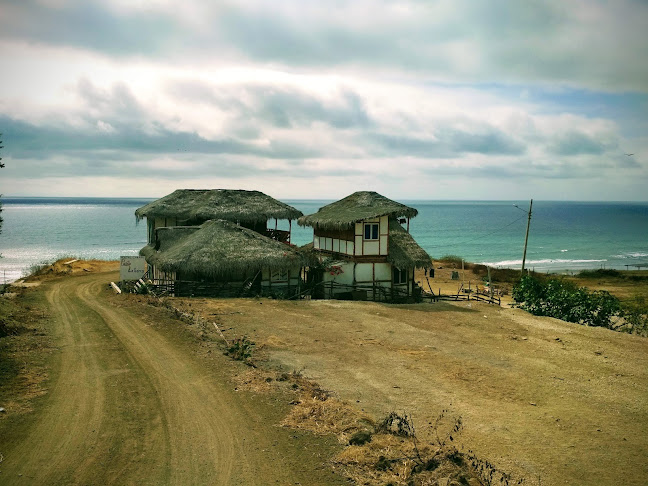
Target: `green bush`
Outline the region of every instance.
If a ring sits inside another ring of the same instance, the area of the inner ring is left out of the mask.
[[[584,270],[579,272],[577,276],[581,278],[596,278],[611,277],[618,278],[623,276],[621,272],[617,270],[611,269],[598,269],[594,270]]]
[[[643,296],[637,296],[632,300],[623,304],[623,316],[625,319],[625,324],[621,330],[629,333],[633,333],[645,336],[648,336],[648,304],[647,299]]]
[[[613,318],[623,316],[620,300],[605,291],[590,291],[584,288],[580,288],[568,281],[560,279],[552,279],[542,282],[531,276],[524,276],[513,289],[512,296],[519,307],[535,315],[553,317],[570,322],[592,326],[614,328]]]

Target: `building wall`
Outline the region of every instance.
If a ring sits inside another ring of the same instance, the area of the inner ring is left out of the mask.
[[[355,224],[355,256],[380,256],[388,254],[388,240],[389,236],[388,225],[388,216],[383,216],[379,218],[364,220]],[[379,234],[377,240],[369,240],[365,239],[365,224],[378,223],[379,227]]]
[[[262,277],[261,286],[264,291],[276,290],[287,291],[287,290],[296,291],[298,286],[301,284],[301,279],[300,274],[301,270],[298,266],[282,271],[271,271],[267,268],[262,269]]]
[[[400,297],[411,294],[411,270],[408,270],[406,282],[399,284],[393,282],[393,268],[391,264],[386,262],[362,262],[346,261],[334,263],[330,270],[323,273],[323,294],[325,298],[334,298],[338,297],[349,298],[350,292],[357,291],[366,293],[363,297],[354,296],[353,298],[373,300],[391,300],[394,292],[399,291]]]
[[[314,249],[340,253],[351,256],[384,256],[388,255],[388,241],[389,237],[388,222],[388,216],[358,222],[354,226],[353,231],[329,231],[315,230],[313,240]],[[365,239],[365,223],[374,223],[379,225],[379,233],[377,240],[369,240]]]
[[[177,225],[177,219],[174,217],[167,218],[147,218],[147,223],[148,243],[155,243],[155,229],[163,227],[169,227]]]
[[[151,281],[155,284],[161,284],[171,282],[176,280],[176,272],[165,272],[161,270],[157,267],[153,265],[149,265],[149,277]]]

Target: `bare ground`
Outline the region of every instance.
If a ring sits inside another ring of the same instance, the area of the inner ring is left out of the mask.
[[[228,338],[248,336],[258,344],[254,360],[267,368],[314,380],[342,401],[292,400],[280,391],[284,383],[270,382],[278,373],[246,369],[224,358],[215,343],[219,338],[212,326],[178,325],[163,307],[154,309],[149,298],[112,295],[103,288],[115,274],[93,275],[105,265],[80,262],[48,273],[85,275],[45,282],[33,295],[46,295],[51,305],[53,341],[58,347],[47,394],[42,383],[48,372],[24,373],[32,399],[11,402],[7,415],[0,415],[0,484],[270,484],[341,484],[326,464],[339,449],[331,440],[319,440],[306,433],[275,427],[281,422],[294,428],[327,432],[352,431],[360,419],[378,420],[393,410],[411,414],[421,440],[431,439],[432,423],[444,407],[464,421],[463,445],[505,470],[527,477],[527,484],[648,485],[648,385],[648,339],[528,315],[522,311],[472,302],[393,306],[373,303],[310,301],[167,299],[164,305],[204,316],[207,323],[217,322]],[[337,455],[336,462],[368,462],[368,471],[376,473],[376,459],[352,445]],[[377,437],[372,446],[376,455],[398,446],[399,440]],[[435,281],[456,289],[457,283],[442,273]],[[369,483],[362,473],[354,475],[358,484]],[[42,346],[38,356],[46,356],[50,347]],[[27,359],[27,348],[16,360]]]
[[[648,339],[529,315],[523,311],[473,302],[402,305],[331,301],[307,301],[172,299],[174,304],[200,312],[206,318],[219,322],[229,337],[246,335],[264,346],[260,354],[274,368],[299,371],[378,420],[394,409],[411,414],[422,436],[443,408],[464,419],[465,428],[462,439],[465,446],[510,472],[524,475],[530,484],[555,485],[648,485],[648,370]]]

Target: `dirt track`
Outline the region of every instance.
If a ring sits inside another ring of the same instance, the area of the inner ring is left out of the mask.
[[[229,381],[227,369],[233,365],[222,356],[218,366],[209,365],[192,354],[186,342],[140,318],[127,309],[112,305],[102,296],[103,288],[111,275],[101,274],[55,280],[43,285],[55,327],[55,341],[60,351],[55,359],[49,393],[27,427],[26,435],[3,447],[4,458],[0,478],[1,484],[301,484],[336,484],[340,482],[314,461],[301,460],[299,454],[313,456],[312,452],[300,452],[298,437],[269,423],[261,412],[263,405],[236,391]]]

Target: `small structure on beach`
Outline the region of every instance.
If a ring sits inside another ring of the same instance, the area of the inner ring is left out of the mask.
[[[301,291],[301,270],[308,259],[290,243],[290,231],[276,229],[278,219],[288,219],[290,229],[292,220],[303,215],[300,211],[258,191],[217,189],[213,190],[177,190],[173,193],[140,208],[135,213],[138,220],[147,218],[148,243],[139,253],[146,258],[149,265],[148,277],[154,285],[170,294],[181,296],[220,296],[273,295],[290,296]],[[275,219],[274,229],[267,224],[270,219]]]
[[[331,298],[346,298],[391,301],[406,300],[416,296],[417,290],[414,279],[414,268],[432,268],[431,258],[416,242],[409,233],[410,219],[419,214],[416,209],[389,199],[375,192],[361,191],[323,207],[316,213],[298,218],[298,224],[313,227],[314,233],[312,247],[320,263],[320,267],[314,266],[309,268],[309,283],[320,287],[319,296]]]

